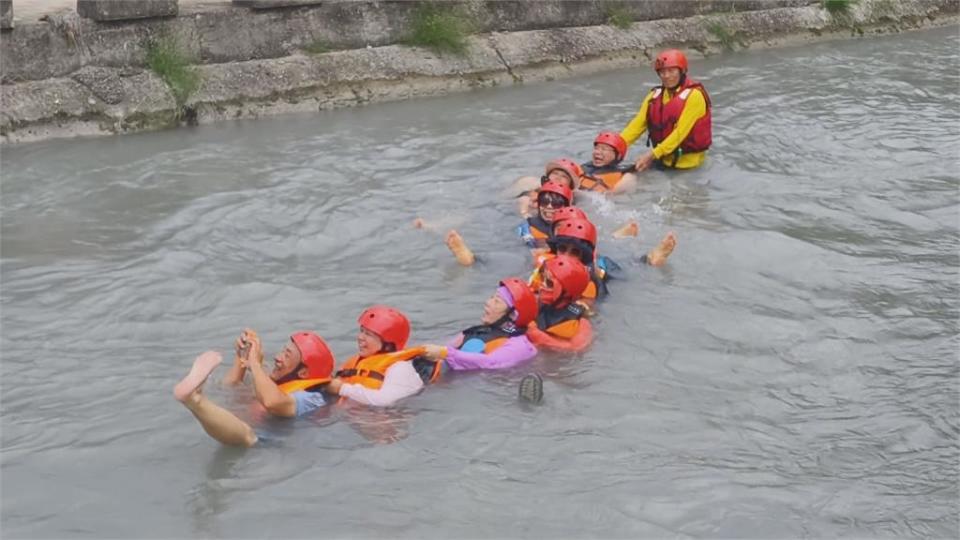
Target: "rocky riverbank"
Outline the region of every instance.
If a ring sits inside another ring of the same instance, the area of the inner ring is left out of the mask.
[[[412,2],[327,2],[322,5],[263,10],[236,6],[181,8],[176,17],[99,22],[73,14],[50,16],[45,22],[22,24],[0,34],[2,109],[0,140],[6,143],[85,135],[126,133],[229,119],[318,110],[435,95],[476,88],[550,80],[573,75],[647,64],[654,51],[668,45],[706,54],[827,39],[856,38],[926,27],[958,24],[958,3],[954,0],[861,0],[840,11],[829,11],[819,2],[783,0],[776,2],[512,2],[468,1],[442,4],[473,28],[462,53],[444,52],[404,44],[420,4]],[[154,66],[159,42],[190,63],[179,72],[190,76],[182,81]]]

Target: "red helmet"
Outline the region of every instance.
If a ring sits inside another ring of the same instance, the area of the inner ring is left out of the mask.
[[[554,226],[561,221],[568,219],[576,218],[586,220],[588,220],[586,213],[580,208],[573,206],[568,206],[555,210],[553,217],[553,222]]]
[[[557,194],[565,198],[567,206],[572,203],[573,193],[571,189],[566,185],[556,181],[551,180],[542,184],[538,194],[538,200],[541,193],[552,193]]]
[[[508,278],[501,281],[500,285],[507,288],[511,295],[514,303],[513,308],[517,315],[514,322],[517,326],[522,328],[526,326],[537,317],[538,311],[538,303],[534,294],[530,289],[526,282],[518,278]]]
[[[545,167],[545,175],[549,176],[550,172],[557,169],[564,171],[570,176],[575,186],[580,177],[583,176],[583,170],[577,163],[572,160],[565,158],[550,160]]]
[[[385,345],[390,344],[397,350],[404,349],[410,334],[410,325],[408,319],[399,311],[388,306],[376,305],[368,308],[358,317],[359,326],[379,336]]]
[[[299,351],[301,356],[301,363],[307,367],[308,373],[307,378],[327,378],[331,376],[335,362],[333,356],[324,340],[314,333],[310,332],[298,332],[291,335],[291,339]]]
[[[613,132],[600,132],[594,141],[594,146],[601,143],[609,145],[616,151],[616,160],[621,160],[625,157],[627,150],[627,143],[619,133]]]
[[[589,265],[593,263],[593,258],[597,240],[597,232],[595,227],[589,220],[572,218],[564,220],[555,226],[553,237],[547,240],[547,242],[552,251],[556,252],[559,244],[567,244],[575,246],[579,248],[581,252],[581,260],[585,265]]]
[[[677,49],[669,49],[661,52],[656,56],[653,62],[653,67],[655,71],[658,71],[665,68],[678,67],[681,71],[681,73],[686,73],[688,68],[688,62],[684,53]]]
[[[548,288],[541,286],[540,294],[541,300],[548,304],[553,304],[564,298],[572,302],[580,297],[591,281],[590,273],[581,261],[568,255],[559,255],[545,261],[542,268],[550,273],[551,277],[559,287]]]

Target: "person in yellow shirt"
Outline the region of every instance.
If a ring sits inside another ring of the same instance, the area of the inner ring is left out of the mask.
[[[709,96],[702,84],[687,76],[688,63],[684,54],[675,48],[659,53],[652,64],[661,81],[661,86],[653,88],[644,99],[638,113],[620,133],[629,145],[633,144],[644,132],[648,132],[648,145],[653,147],[637,159],[635,165],[637,171],[644,171],[656,162],[659,166],[665,168],[690,169],[700,166],[705,161],[706,151],[711,146],[711,105]]]

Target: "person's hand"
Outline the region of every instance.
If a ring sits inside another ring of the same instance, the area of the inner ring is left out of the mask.
[[[424,355],[427,359],[433,361],[437,361],[441,360],[445,357],[446,353],[446,347],[439,345],[424,345],[425,352]]]
[[[242,359],[246,357],[246,354],[249,347],[249,335],[256,335],[256,332],[250,329],[244,329],[236,340],[235,343],[235,351],[237,359]]]
[[[254,366],[261,367],[263,358],[262,345],[259,337],[256,332],[250,329],[246,329],[242,337],[245,341],[246,353],[242,358],[242,364],[248,368],[253,368]]]
[[[636,160],[635,165],[636,171],[641,171],[645,170],[651,166],[655,158],[652,149],[641,156]]]
[[[325,390],[329,393],[335,395],[339,395],[340,390],[343,384],[342,380],[339,378],[333,378],[326,386]]]

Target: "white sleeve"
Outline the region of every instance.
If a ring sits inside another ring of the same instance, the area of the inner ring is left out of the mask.
[[[339,393],[340,395],[364,404],[383,407],[392,405],[402,399],[415,394],[421,390],[424,385],[422,380],[410,361],[401,361],[393,364],[386,371],[383,383],[380,389],[371,389],[358,384],[352,384],[346,383],[341,386]]]

